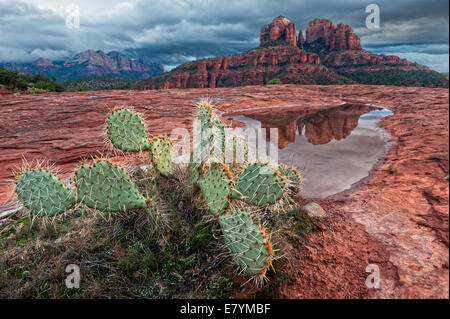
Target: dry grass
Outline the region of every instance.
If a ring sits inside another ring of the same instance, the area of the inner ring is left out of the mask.
[[[241,285],[249,278],[239,278],[224,264],[230,261],[220,257],[226,255],[217,220],[204,209],[196,207],[195,202],[183,195],[185,169],[178,167],[172,177],[166,178],[156,174],[151,166],[142,168],[129,166],[129,170],[142,194],[150,199],[147,209],[120,213],[104,213],[83,207],[75,210],[51,224],[44,223],[38,218],[32,225],[28,217],[22,217],[2,230],[0,234],[0,298],[217,298],[232,297],[243,289]],[[294,204],[290,210],[278,210],[275,214],[242,204],[244,208],[253,210],[257,222],[265,221],[265,227],[272,235],[277,257],[285,256],[274,264],[276,268],[279,263],[289,262],[289,252],[282,248],[301,243],[302,235],[314,221],[305,221],[298,219]],[[264,288],[256,290],[248,287],[249,296],[273,296],[273,291],[287,275],[270,271],[267,277],[273,281]],[[66,289],[65,280],[67,275],[65,269],[70,263],[80,266],[81,280],[79,289]]]

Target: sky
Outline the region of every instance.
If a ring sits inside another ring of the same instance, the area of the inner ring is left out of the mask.
[[[309,22],[316,18],[329,19],[335,23],[349,24],[361,39],[363,48],[375,53],[393,54],[424,65],[441,72],[449,72],[449,31],[448,0],[391,0],[375,1],[347,0],[337,1],[305,0],[132,0],[0,0],[0,62],[31,62],[41,57],[57,60],[62,60],[79,52],[90,49],[108,51],[116,50],[145,61],[162,63],[168,70],[182,63],[208,57],[231,55],[247,51],[258,46],[260,28],[282,14],[296,24],[297,29],[305,30]],[[367,16],[366,5],[376,3],[380,9],[380,28],[367,28],[365,22]],[[79,28],[73,16],[74,7],[79,9]]]

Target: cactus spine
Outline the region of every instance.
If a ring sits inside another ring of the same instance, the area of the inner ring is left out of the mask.
[[[115,166],[107,160],[101,160],[91,166],[87,165],[83,165],[78,168],[75,173],[75,178],[77,189],[77,199],[85,204],[89,207],[103,211],[111,211],[109,212],[124,211],[146,207],[146,199],[141,195],[125,170],[119,166]]]
[[[232,175],[227,166],[223,164],[219,163],[214,163],[207,168],[204,176],[199,181],[199,186],[202,192],[204,200],[210,211],[214,214],[222,212],[228,206],[229,200],[228,198],[231,191]]]
[[[107,125],[107,134],[112,144],[117,148],[124,151],[136,152],[141,151],[148,150],[150,146],[144,122],[141,116],[136,112],[130,109],[122,108],[114,108],[108,117],[106,125]]]
[[[274,169],[269,165],[265,163],[260,163],[258,162],[247,166],[243,172],[239,176],[232,194],[233,198],[239,199],[247,203],[260,206],[264,206],[275,203],[283,196],[283,192],[285,185],[280,172]]]
[[[239,266],[246,275],[252,276],[256,279],[264,278],[267,270],[271,265],[273,257],[273,251],[271,242],[263,227],[256,226],[252,221],[247,212],[243,211],[239,211],[229,214],[224,214],[219,216],[219,220],[226,245],[229,250],[234,263]]]
[[[33,170],[29,170],[20,175],[16,180],[16,192],[19,199],[31,214],[37,215],[54,216],[65,212],[73,207],[76,203],[75,195],[56,177],[44,169],[37,169]]]

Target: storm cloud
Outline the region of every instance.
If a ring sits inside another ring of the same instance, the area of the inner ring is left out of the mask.
[[[274,17],[282,15],[296,23],[297,29],[306,29],[308,22],[316,18],[330,19],[335,23],[349,24],[361,38],[361,43],[364,48],[376,53],[393,54],[427,65],[438,71],[448,72],[448,0],[374,1],[380,8],[380,18],[381,24],[379,29],[369,29],[365,27],[366,6],[373,2],[352,0],[335,2],[314,0],[281,1],[265,0],[193,0],[109,1],[65,0],[60,1],[42,0],[26,0],[20,1],[0,0],[0,62],[31,62],[40,57],[58,60],[88,49],[109,51],[117,50],[148,62],[159,62],[170,68],[185,62],[207,57],[231,55],[249,50],[258,46],[260,29],[263,25],[271,22]],[[67,7],[75,3],[80,9],[80,28],[70,28],[66,27]]]

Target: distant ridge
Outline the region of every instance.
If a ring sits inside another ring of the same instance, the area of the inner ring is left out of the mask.
[[[164,66],[158,63],[150,63],[146,64],[136,61],[125,55],[115,50],[105,54],[102,50],[88,50],[77,54],[63,61],[53,61],[44,58],[40,58],[32,63],[14,63],[2,64],[6,69],[17,70],[21,73],[30,75],[41,74],[51,78],[53,77],[60,81],[78,80],[88,78],[97,78],[112,77],[136,79],[144,79],[164,72]]]

